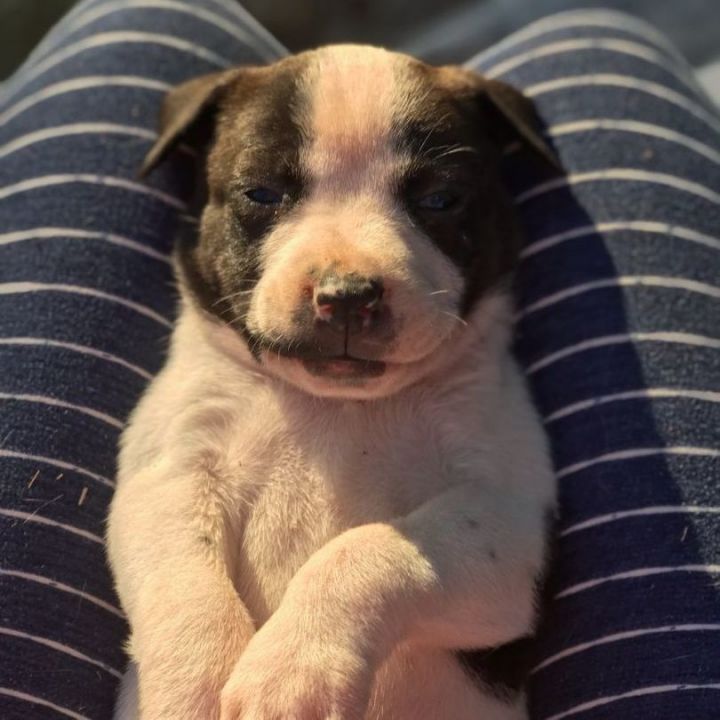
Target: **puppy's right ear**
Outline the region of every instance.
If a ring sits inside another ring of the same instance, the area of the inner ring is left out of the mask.
[[[144,177],[158,165],[172,148],[198,123],[201,118],[214,110],[218,101],[230,83],[237,79],[244,70],[236,69],[206,75],[189,80],[171,90],[164,98],[160,113],[158,138],[146,156],[139,173],[140,177]]]

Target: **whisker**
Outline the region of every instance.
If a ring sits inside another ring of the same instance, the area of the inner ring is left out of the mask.
[[[243,316],[239,317],[237,317],[233,319],[226,321],[226,324],[231,327],[240,324],[244,322],[246,318]]]
[[[420,155],[422,154],[425,146],[432,134],[436,128],[432,127],[428,132],[426,136],[420,146],[418,153]]]
[[[432,296],[442,294],[446,294],[450,292],[450,290],[446,289],[442,289],[429,293],[428,292],[428,296]]]
[[[461,146],[452,146],[435,156],[435,159],[439,159],[456,154],[467,153],[477,155],[479,154],[477,150],[470,146]]]
[[[417,151],[418,155],[422,155],[425,147],[427,143],[430,139],[433,134],[440,128],[447,117],[447,115],[444,115],[437,120],[430,128],[422,143]]]
[[[440,311],[444,314],[456,320],[465,326],[468,326],[468,323],[462,318],[450,312],[446,311]]]
[[[223,302],[228,300],[242,295],[246,295],[250,294],[254,291],[252,290],[245,290],[239,291],[232,293],[220,298],[213,303],[213,307]]]

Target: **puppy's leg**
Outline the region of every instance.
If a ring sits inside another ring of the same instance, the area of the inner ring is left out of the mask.
[[[393,649],[407,643],[422,647],[450,650],[494,647],[529,633],[534,625],[534,589],[544,561],[544,496],[529,489],[526,497],[508,493],[499,482],[496,487],[470,483],[454,487],[393,523],[359,526],[338,536],[311,557],[292,580],[278,610],[250,642],[223,691],[223,719],[231,720],[247,717],[291,717],[302,720],[320,717],[362,718],[374,672]]]
[[[212,720],[219,716],[219,695],[225,680],[254,631],[252,623],[232,584],[228,573],[224,515],[216,493],[216,479],[201,471],[178,475],[158,466],[122,480],[112,504],[108,532],[108,547],[120,597],[131,626],[130,653],[137,666],[140,713],[141,720]]]
[[[417,720],[426,718],[433,720],[527,720],[524,698],[520,693],[513,697],[499,697],[485,690],[464,671],[453,652],[422,647],[406,645],[399,648],[390,656],[376,675],[374,690],[366,715],[366,720]]]

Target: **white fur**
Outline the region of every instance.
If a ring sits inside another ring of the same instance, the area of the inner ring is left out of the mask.
[[[400,211],[392,189],[406,159],[393,153],[391,99],[408,97],[390,64],[407,62],[383,51],[344,48],[319,52],[315,75],[309,75],[314,133],[304,159],[312,177],[310,198],[263,241],[261,277],[249,300],[248,328],[269,337],[289,336],[314,272],[329,268],[383,278],[386,302],[398,322],[398,334],[377,356],[387,364],[384,374],[354,382],[310,375],[301,362],[264,351],[258,363],[233,329],[203,315],[185,295],[167,364],[144,396],[122,438],[117,489],[109,518],[108,549],[120,599],[132,626],[129,650],[133,661],[115,714],[118,720],[497,720],[523,720],[522,702],[501,702],[472,683],[453,656],[453,650],[493,647],[533,631],[535,585],[544,562],[545,516],[554,503],[555,487],[541,426],[508,348],[512,314],[505,294],[488,294],[465,321],[454,316],[465,284],[458,270]]]
[[[506,299],[499,296],[481,303],[454,352],[424,378],[389,397],[363,402],[316,398],[286,384],[253,363],[240,340],[186,305],[174,336],[170,360],[142,400],[123,439],[118,489],[109,521],[109,551],[119,594],[133,629],[130,651],[148,675],[144,718],[190,718],[197,699],[180,684],[188,682],[217,693],[239,658],[239,686],[252,687],[243,661],[257,643],[257,676],[287,686],[295,671],[312,688],[306,670],[299,671],[299,654],[312,651],[316,634],[334,652],[360,656],[364,671],[338,669],[343,693],[373,693],[366,718],[421,718],[523,718],[522,711],[482,696],[445,652],[450,649],[494,646],[524,634],[532,629],[534,584],[543,562],[543,513],[553,504],[554,484],[539,423],[507,348],[509,319]],[[222,718],[296,717],[295,715],[226,714]],[[421,714],[419,708],[436,706],[437,714]],[[116,716],[135,719],[134,710]],[[150,662],[163,668],[158,678]],[[159,710],[155,692],[165,698]],[[297,718],[316,717],[309,710]]]

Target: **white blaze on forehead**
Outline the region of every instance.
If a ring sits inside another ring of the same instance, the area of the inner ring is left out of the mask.
[[[310,102],[309,119],[312,140],[304,158],[306,167],[320,191],[326,186],[335,190],[357,190],[369,180],[376,186],[390,172],[393,153],[391,132],[394,118],[403,103],[398,71],[404,61],[403,57],[382,49],[363,46],[344,45],[318,50],[307,77]]]

